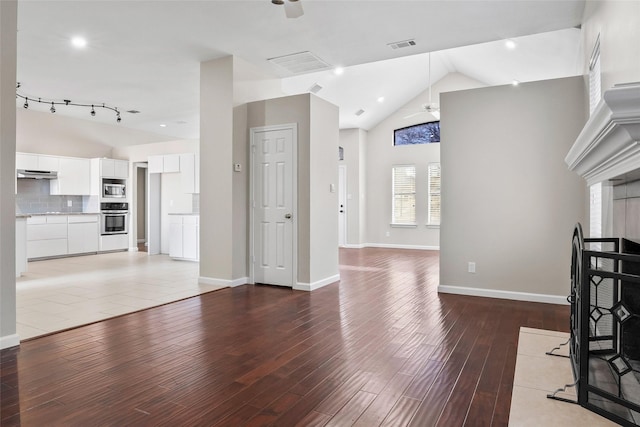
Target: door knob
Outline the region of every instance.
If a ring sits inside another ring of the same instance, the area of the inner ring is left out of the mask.
[[[285,213],[285,218],[287,219],[291,219],[292,217],[293,216],[289,213],[287,213],[286,215]]]

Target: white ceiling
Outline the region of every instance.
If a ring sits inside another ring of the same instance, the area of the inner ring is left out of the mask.
[[[432,84],[450,72],[459,72],[489,85],[507,84],[516,79],[522,82],[582,74],[581,33],[575,28],[581,21],[585,0],[531,1],[469,1],[301,0],[305,14],[297,19],[286,19],[282,6],[273,5],[270,0],[132,1],[42,1],[20,0],[18,14],[18,80],[22,85],[19,92],[30,97],[93,104],[105,103],[123,110],[121,126],[155,133],[165,139],[191,139],[199,136],[199,63],[231,54],[244,59],[263,75],[282,78],[282,94],[305,93],[316,82],[324,87],[318,95],[340,106],[340,126],[370,128],[428,87],[426,53],[432,50]],[[344,75],[336,76],[330,71],[295,76],[270,64],[267,59],[309,50],[332,66],[346,66]],[[96,117],[90,117],[86,109],[60,106],[55,113],[115,124],[115,114],[98,109]],[[71,47],[70,38],[82,34],[88,41],[88,46],[80,50]],[[417,46],[394,50],[386,44],[414,38]],[[518,42],[513,52],[505,48],[503,40],[508,38]],[[47,111],[50,106],[30,103],[30,109]],[[358,118],[353,114],[361,107],[367,112]],[[140,110],[140,114],[133,115],[123,112],[131,109]],[[386,98],[382,105],[376,101],[381,95]]]

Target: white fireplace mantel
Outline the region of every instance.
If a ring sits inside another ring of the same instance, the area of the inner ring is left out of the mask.
[[[585,125],[566,157],[565,161],[570,169],[586,179],[588,186],[593,184],[622,176],[631,172],[640,170],[640,83],[617,85],[605,92],[602,99]]]

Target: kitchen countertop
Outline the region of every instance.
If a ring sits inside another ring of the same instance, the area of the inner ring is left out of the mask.
[[[199,213],[170,213],[167,215],[199,215]]]
[[[25,219],[31,217],[31,214],[16,214],[16,219]]]
[[[55,215],[97,215],[100,213],[98,212],[45,212],[43,213],[24,213],[20,214],[16,213],[16,217],[18,217],[22,215],[29,216],[34,216]]]

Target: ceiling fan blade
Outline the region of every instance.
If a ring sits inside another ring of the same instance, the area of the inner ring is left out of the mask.
[[[288,0],[290,1],[285,1],[284,8],[285,6],[285,13],[287,18],[295,19],[303,15],[304,13],[302,6],[301,1],[298,0],[294,1]]]
[[[403,119],[407,119],[423,114],[428,113],[425,111],[420,111],[422,112],[417,112],[403,117]]]

